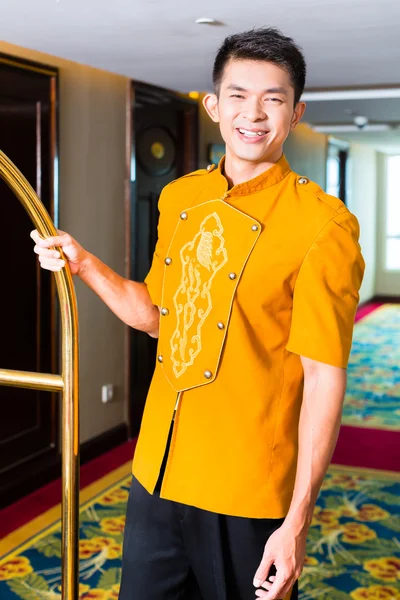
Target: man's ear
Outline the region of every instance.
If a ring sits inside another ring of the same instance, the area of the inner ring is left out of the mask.
[[[205,95],[203,99],[203,105],[207,113],[210,117],[215,123],[219,123],[218,99],[217,95],[213,93],[210,93]]]
[[[291,129],[293,130],[296,128],[304,114],[306,107],[306,103],[302,102],[298,102],[295,108],[291,124]]]

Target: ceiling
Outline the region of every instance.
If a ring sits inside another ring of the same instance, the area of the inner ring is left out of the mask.
[[[224,38],[231,33],[261,26],[276,26],[299,43],[304,51],[308,65],[307,88],[400,85],[400,1],[394,0],[285,0],[278,2],[231,0],[204,0],[200,3],[177,0],[42,0],[1,0],[0,39],[15,44],[179,91],[212,89],[211,72],[215,52]],[[351,122],[352,116],[343,112],[346,107],[374,121],[400,121],[400,98],[376,101],[309,102],[305,119],[317,123],[334,123]],[[196,25],[195,20],[200,17],[211,17],[225,24],[220,26]]]

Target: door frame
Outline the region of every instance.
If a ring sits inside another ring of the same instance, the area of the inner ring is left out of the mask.
[[[125,277],[130,280],[132,269],[131,259],[132,237],[132,200],[131,183],[134,179],[135,175],[136,148],[134,134],[134,113],[135,91],[140,90],[159,93],[198,109],[191,114],[185,115],[184,126],[184,142],[188,150],[184,155],[183,175],[198,169],[199,157],[199,104],[197,99],[192,98],[187,94],[135,80],[128,80],[126,86],[126,150],[125,173],[125,196],[124,200],[125,214]],[[131,378],[132,343],[131,339],[132,333],[130,327],[126,325],[124,339],[124,395],[125,417],[128,427],[128,433],[130,438],[136,437],[139,432],[139,425],[135,422],[131,400],[133,393],[132,376]]]
[[[29,71],[46,75],[50,78],[50,158],[49,197],[50,215],[56,227],[58,227],[59,215],[59,69],[50,65],[15,56],[0,51],[0,65],[8,66],[25,71]],[[51,368],[54,373],[59,371],[59,315],[55,279],[51,278],[50,290],[51,320]],[[49,393],[49,400],[51,408],[52,435],[50,449],[54,449],[54,453],[58,455],[60,448],[60,420],[59,398],[57,393]],[[48,455],[48,451],[43,457],[38,468],[42,471],[50,467],[55,458],[53,454]],[[27,482],[24,494],[36,489],[35,477],[31,477]],[[2,505],[6,504],[14,499],[15,493],[11,490],[3,494]],[[37,293],[39,306],[41,269],[37,263],[37,272],[38,284]],[[37,345],[40,345],[40,339],[37,335]],[[37,319],[37,328],[40,323]],[[36,190],[39,194],[41,190]]]

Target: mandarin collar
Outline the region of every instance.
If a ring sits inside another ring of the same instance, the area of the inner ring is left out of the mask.
[[[290,166],[284,154],[273,166],[254,178],[245,182],[238,184],[226,191],[231,196],[239,196],[248,195],[252,193],[261,191],[274,185],[282,181],[291,171]],[[227,180],[224,173],[225,156],[223,156],[220,161],[216,170],[224,179],[227,184]]]

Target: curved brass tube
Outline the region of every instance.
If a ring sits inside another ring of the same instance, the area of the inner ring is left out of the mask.
[[[55,272],[55,276],[62,318],[62,375],[40,374],[8,370],[0,370],[0,385],[31,388],[51,391],[59,390],[63,393],[62,412],[63,433],[62,444],[62,600],[78,600],[78,550],[79,496],[79,409],[78,386],[78,326],[76,298],[70,270],[67,266],[59,272]],[[0,150],[0,176],[19,199],[42,237],[55,236],[57,232],[49,215],[30,184],[12,162]]]

